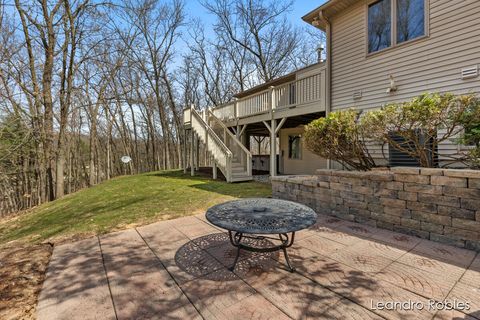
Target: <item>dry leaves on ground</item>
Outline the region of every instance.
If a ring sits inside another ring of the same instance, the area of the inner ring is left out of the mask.
[[[53,249],[50,244],[26,245],[16,244],[0,249],[0,319],[8,320],[25,319],[35,319],[35,308],[42,284],[44,280],[49,260]]]

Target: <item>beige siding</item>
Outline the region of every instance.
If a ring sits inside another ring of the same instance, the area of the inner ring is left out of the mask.
[[[452,92],[457,93],[480,92],[480,78],[461,80],[461,69],[480,64],[480,1],[476,0],[451,1],[447,0],[430,0],[429,37],[415,41],[368,56],[366,54],[366,22],[367,8],[365,0],[359,2],[331,19],[332,23],[332,110],[351,107],[365,109],[376,108],[388,102],[398,102],[407,100],[424,92]],[[392,95],[385,92],[388,87],[390,73],[394,76],[399,91]],[[362,91],[362,99],[353,100],[354,91]]]
[[[324,159],[312,153],[306,149],[303,138],[301,140],[301,159],[288,159],[288,136],[291,135],[303,134],[304,130],[303,126],[299,127],[295,128],[282,129],[279,134],[280,138],[280,172],[283,174],[314,174],[317,169],[323,169],[327,168],[327,161]]]
[[[367,0],[361,0],[348,9],[331,18],[332,26],[332,110],[354,107],[358,109],[373,109],[390,102],[400,102],[408,100],[425,92],[450,92],[459,94],[471,92],[480,93],[480,78],[461,80],[461,69],[480,64],[480,0],[429,0],[428,21],[429,37],[417,40],[367,56],[366,52],[367,40]],[[466,148],[458,145],[452,140],[443,142],[440,146],[441,153],[452,155]],[[390,73],[394,78],[399,90],[393,94],[387,94]],[[382,158],[381,145],[370,147],[373,157],[378,159]],[[353,100],[353,92],[362,91],[362,99]],[[384,148],[387,156],[389,147]]]

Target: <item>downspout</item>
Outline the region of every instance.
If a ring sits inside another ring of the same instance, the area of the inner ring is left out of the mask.
[[[332,73],[331,71],[332,67],[331,50],[331,39],[332,33],[331,28],[331,24],[329,20],[326,16],[323,10],[320,10],[319,14],[319,18],[326,22],[326,27],[326,84],[326,100],[325,111],[326,117],[330,113],[331,109],[331,97],[332,89],[331,82],[332,76],[331,78]],[[331,169],[332,165],[331,160],[327,158],[327,169]]]

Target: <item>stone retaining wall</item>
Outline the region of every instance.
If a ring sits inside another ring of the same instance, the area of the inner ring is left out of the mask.
[[[357,222],[474,250],[480,251],[480,171],[472,170],[413,168],[397,167],[390,170],[377,170],[366,172],[331,170],[318,170],[315,176],[282,176],[272,178],[273,197],[300,202],[313,208],[318,212]]]

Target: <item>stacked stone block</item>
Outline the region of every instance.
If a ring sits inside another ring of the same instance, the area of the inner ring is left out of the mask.
[[[315,176],[281,176],[272,178],[273,196],[306,204],[321,213],[344,219],[461,247],[480,251],[480,171],[471,170],[438,169],[397,167],[389,170],[377,170],[366,172],[331,170],[318,170]]]

